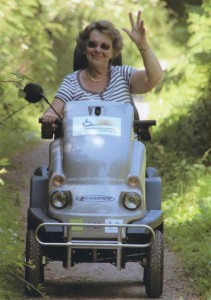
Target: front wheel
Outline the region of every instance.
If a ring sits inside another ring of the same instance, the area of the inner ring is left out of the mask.
[[[26,239],[26,257],[25,276],[25,280],[26,282],[25,287],[25,291],[27,295],[40,296],[41,292],[39,291],[40,287],[44,280],[44,266],[42,263],[42,247],[37,241],[35,238],[35,234],[34,230],[30,230],[27,232]]]
[[[163,280],[164,258],[164,252],[163,239],[163,235],[161,231],[157,230],[155,230],[155,238],[150,247],[146,260],[146,265],[144,268],[144,281],[146,293],[149,298],[157,298],[161,296],[162,295],[163,287]]]

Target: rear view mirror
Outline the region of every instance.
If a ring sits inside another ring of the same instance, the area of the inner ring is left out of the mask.
[[[36,103],[40,101],[44,98],[44,95],[43,90],[41,86],[35,83],[30,83],[26,85],[23,90],[25,94],[24,98],[30,103]]]
[[[24,94],[24,98],[30,103],[35,103],[40,102],[43,98],[47,104],[48,102],[48,104],[56,114],[61,121],[62,119],[62,118],[57,112],[54,108],[49,102],[47,98],[45,97],[44,92],[42,88],[39,84],[33,83],[28,83],[23,89]]]

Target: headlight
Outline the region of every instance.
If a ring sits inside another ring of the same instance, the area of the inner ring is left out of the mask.
[[[52,180],[54,186],[61,186],[64,182],[64,177],[60,175],[55,175]]]
[[[132,192],[130,193],[126,193],[123,198],[123,203],[126,208],[130,210],[134,210],[138,208],[140,206],[141,202],[141,197],[138,193]]]
[[[53,193],[50,198],[51,204],[56,208],[61,209],[65,207],[67,205],[69,198],[67,193],[62,191],[57,191]]]
[[[139,183],[139,178],[135,176],[132,176],[128,178],[128,182],[129,186],[133,187],[137,187]]]

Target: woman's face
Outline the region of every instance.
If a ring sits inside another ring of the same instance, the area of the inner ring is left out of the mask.
[[[113,52],[112,41],[107,35],[100,32],[96,30],[92,30],[90,34],[89,39],[87,42],[86,49],[86,54],[89,66],[90,65],[92,65],[96,67],[108,66],[109,62],[113,57]]]

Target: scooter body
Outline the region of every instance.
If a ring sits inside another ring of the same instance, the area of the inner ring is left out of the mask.
[[[133,108],[130,104],[89,100],[87,101],[73,101],[65,104],[63,121],[60,133],[50,144],[49,151],[49,165],[40,167],[35,172],[31,179],[31,187],[30,206],[28,210],[28,218],[27,261],[31,258],[34,247],[39,249],[35,260],[38,266],[36,275],[26,267],[26,280],[37,287],[41,282],[35,278],[44,278],[44,268],[46,260],[60,260],[66,268],[73,267],[76,263],[91,262],[113,263],[120,271],[128,261],[140,262],[145,269],[145,278],[146,292],[149,297],[158,297],[162,294],[163,274],[163,242],[162,238],[163,226],[163,214],[161,208],[161,180],[156,169],[152,168],[146,168],[146,146],[140,139],[144,129],[146,134],[148,128],[147,123],[136,124],[136,132],[134,132],[135,123]],[[159,257],[154,261],[153,254]]]

